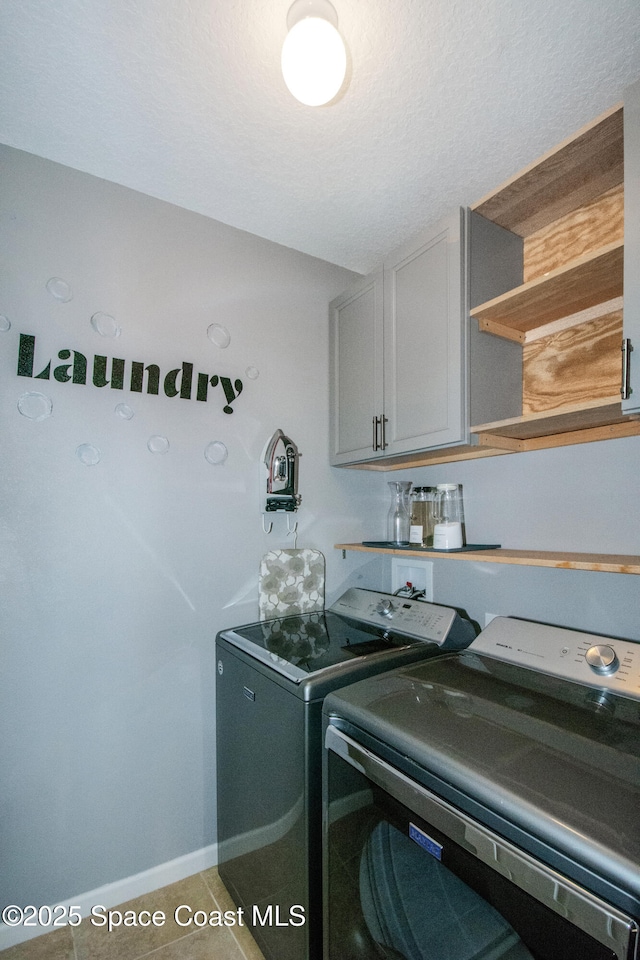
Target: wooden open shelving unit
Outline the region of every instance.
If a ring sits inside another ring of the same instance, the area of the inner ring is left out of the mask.
[[[523,284],[471,309],[481,331],[521,344],[523,381],[521,409],[508,419],[470,426],[480,448],[516,452],[640,434],[640,421],[622,414],[620,400],[624,251],[623,108],[617,105],[474,205],[472,211],[523,239]]]
[[[632,555],[577,553],[566,553],[546,551],[533,551],[506,549],[501,548],[475,551],[453,552],[365,546],[358,543],[335,544],[335,549],[345,551],[356,551],[397,556],[410,556],[416,559],[479,562],[531,566],[624,574],[640,575],[640,556]]]

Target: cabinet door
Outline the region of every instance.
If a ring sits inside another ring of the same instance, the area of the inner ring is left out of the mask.
[[[383,388],[382,287],[383,278],[381,269],[352,287],[330,304],[331,438],[331,462],[335,465],[360,461],[380,456],[381,452],[374,449],[374,418],[382,416],[384,399]]]
[[[466,442],[465,318],[466,314],[463,261],[463,218],[465,213],[461,210],[399,250],[384,266],[384,371],[387,456]]]
[[[629,352],[628,369],[628,397],[622,401],[623,413],[640,412],[640,199],[640,80],[625,91],[624,102],[624,290],[623,337],[634,348]]]

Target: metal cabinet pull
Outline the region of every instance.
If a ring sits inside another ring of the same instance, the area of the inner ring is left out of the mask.
[[[373,416],[373,434],[372,447],[374,451],[383,450],[387,447],[386,439],[385,425],[389,420],[383,415],[377,417]],[[378,431],[380,427],[380,441],[378,438]]]
[[[374,451],[383,450],[387,447],[385,431],[385,425],[389,420],[383,415],[377,417],[373,416],[373,436],[372,447]],[[378,438],[378,430],[380,427],[380,441]]]
[[[622,340],[622,383],[620,392],[622,401],[628,399],[632,392],[630,385],[630,355],[633,349],[630,339],[626,338]]]

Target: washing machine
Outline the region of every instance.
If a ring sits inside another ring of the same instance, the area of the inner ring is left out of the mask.
[[[495,618],[467,650],[394,670],[331,694],[325,701],[323,785],[324,795],[325,960],[559,960],[637,960],[639,953],[640,899],[640,644],[512,618]]]
[[[220,876],[234,900],[240,920],[249,927],[267,960],[319,960],[322,955],[322,788],[322,704],[326,695],[359,679],[468,646],[478,632],[474,624],[455,609],[420,600],[351,587],[327,610],[255,623],[220,632],[216,639],[217,822]]]

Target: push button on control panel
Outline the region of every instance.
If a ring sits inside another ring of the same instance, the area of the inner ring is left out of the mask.
[[[585,659],[589,666],[596,674],[603,675],[609,675],[615,673],[619,666],[619,661],[614,648],[608,645],[599,644],[590,647],[585,654]]]

